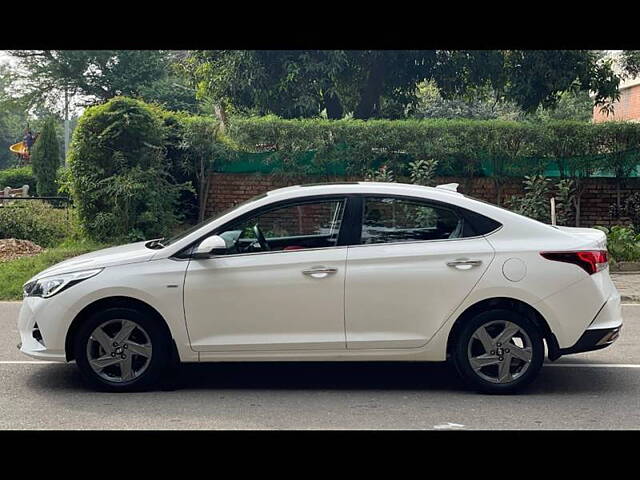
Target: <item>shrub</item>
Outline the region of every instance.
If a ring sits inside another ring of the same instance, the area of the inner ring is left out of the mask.
[[[33,201],[15,201],[7,204],[0,208],[0,238],[16,238],[31,241],[41,246],[48,247],[56,245],[66,238],[77,236],[77,224],[73,210],[67,209],[56,209],[44,202],[35,200]]]
[[[575,189],[573,180],[567,179],[563,179],[556,184],[557,192],[555,197],[556,201],[556,224],[565,226],[569,225],[574,216],[574,212],[573,208],[575,196]]]
[[[550,180],[541,175],[535,175],[533,176],[526,176],[523,182],[525,191],[524,195],[518,196],[513,196],[506,202],[506,206],[517,213],[546,223],[550,220],[550,205],[549,201],[550,191]]]
[[[33,151],[31,155],[31,161],[33,168],[33,173],[36,179],[36,189],[38,196],[55,196],[57,192],[57,186],[56,179],[57,171],[60,165],[60,154],[58,141],[55,131],[55,123],[53,118],[49,118],[45,123],[42,131],[33,147]]]
[[[434,179],[435,173],[438,163],[436,160],[431,159],[429,160],[418,160],[414,162],[410,162],[408,166],[408,177],[407,181],[412,184],[427,186],[434,186]],[[365,172],[364,176],[364,180],[370,182],[396,182],[393,170],[387,165],[383,165],[377,169],[371,169]]]
[[[91,238],[98,241],[136,240],[165,236],[177,222],[176,205],[179,193],[184,186],[175,184],[168,171],[164,145],[166,133],[157,110],[141,101],[121,97],[117,97],[104,104],[87,109],[78,122],[70,149],[68,162],[73,178],[72,191],[83,230]]]
[[[364,177],[365,181],[372,182],[395,182],[394,174],[392,170],[387,165],[383,165],[378,169],[371,169],[366,172]]]
[[[6,187],[19,188],[25,185],[29,185],[32,195],[35,191],[36,181],[31,166],[30,166],[0,170],[0,191]]]
[[[438,165],[438,161],[433,159],[428,160],[419,160],[409,163],[410,183],[427,186],[434,186],[434,177]]]
[[[640,229],[640,192],[635,192],[627,197],[625,204],[625,213],[630,219],[633,225],[636,229]]]
[[[614,226],[609,229],[605,227],[594,227],[603,231],[607,236],[607,246],[611,260],[615,263],[622,261],[636,261],[640,260],[640,234],[635,231],[633,227]]]
[[[548,224],[551,218],[550,198],[553,197],[551,180],[541,175],[534,175],[532,176],[526,176],[523,182],[525,191],[524,195],[516,195],[507,200],[506,206],[515,212]],[[573,213],[573,204],[574,194],[573,181],[568,179],[562,179],[555,186],[557,191],[555,192],[556,208],[556,224],[561,225],[567,225],[572,217]]]

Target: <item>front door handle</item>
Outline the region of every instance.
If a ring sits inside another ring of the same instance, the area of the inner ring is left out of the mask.
[[[457,260],[447,262],[447,266],[453,267],[462,270],[467,270],[481,265],[483,261],[479,260],[472,260],[464,258],[456,259]]]
[[[337,273],[338,269],[329,267],[320,266],[316,266],[302,271],[303,274],[315,278],[324,278],[332,274]]]

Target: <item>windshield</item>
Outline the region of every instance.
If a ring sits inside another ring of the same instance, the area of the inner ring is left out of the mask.
[[[173,236],[167,239],[161,239],[161,245],[165,247],[178,241],[199,229],[227,214],[241,207],[263,198],[268,194],[263,193],[231,207],[195,225],[190,227],[176,235]]]

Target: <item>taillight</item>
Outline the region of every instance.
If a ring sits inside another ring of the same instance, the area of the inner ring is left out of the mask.
[[[590,275],[603,270],[608,267],[608,254],[607,250],[591,250],[589,251],[557,252],[541,252],[541,255],[545,258],[551,260],[575,264],[585,270]]]

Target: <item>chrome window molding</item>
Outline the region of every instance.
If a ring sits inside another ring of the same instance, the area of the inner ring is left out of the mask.
[[[314,251],[324,250],[343,249],[350,247],[346,245],[341,246],[323,247],[308,248],[304,248],[292,250],[285,250],[257,252],[242,253],[238,254],[218,255],[214,255],[209,258],[203,259],[198,259],[194,261],[219,259],[239,257],[246,256],[265,255],[274,254],[291,254],[299,252]],[[191,261],[195,259],[190,258]]]

